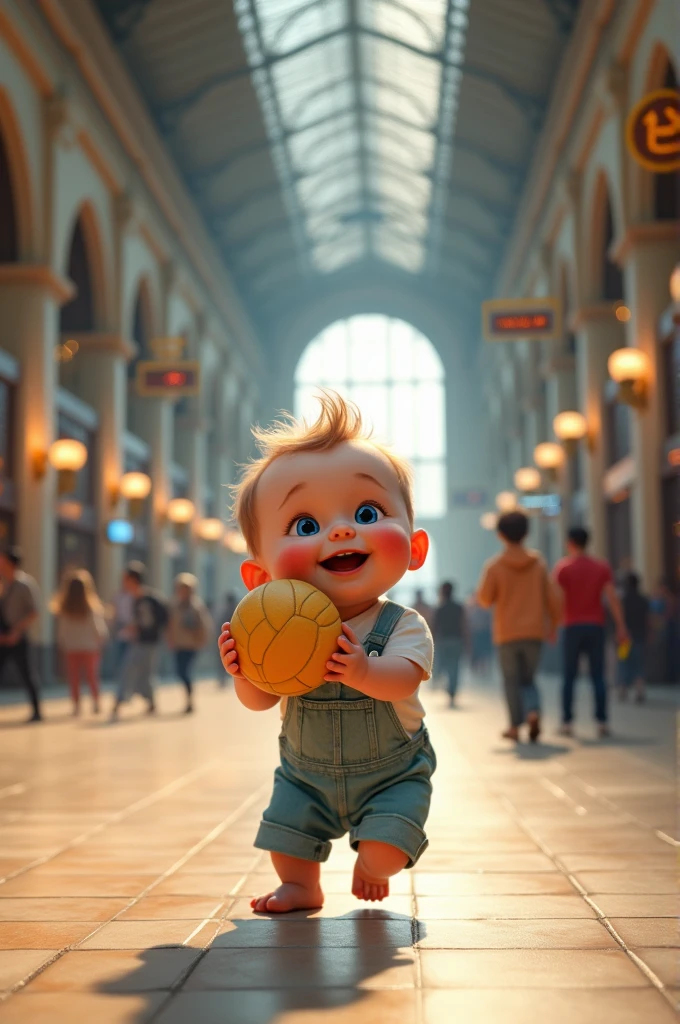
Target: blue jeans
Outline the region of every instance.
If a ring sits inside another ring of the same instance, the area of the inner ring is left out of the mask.
[[[594,690],[595,718],[601,724],[607,723],[607,692],[604,671],[605,645],[605,630],[603,626],[588,623],[565,626],[563,633],[563,666],[564,672],[563,681],[562,702],[563,722],[568,725],[573,719],[573,702],[575,682],[578,674],[579,659],[583,655],[587,657]]]
[[[177,649],[175,653],[176,670],[187,691],[187,695],[191,696],[193,687],[190,673],[192,664],[197,652],[192,649]]]
[[[453,700],[458,690],[460,663],[463,649],[462,639],[455,637],[448,637],[435,642],[437,669],[447,677],[447,691]]]
[[[633,641],[627,658],[619,662],[619,684],[624,687],[629,687],[641,679],[644,679],[645,659],[646,650],[644,642],[638,641]]]

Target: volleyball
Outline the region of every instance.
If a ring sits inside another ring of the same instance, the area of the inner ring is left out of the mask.
[[[337,640],[341,633],[341,621],[338,611],[328,597],[312,585],[296,580],[283,579],[266,583],[247,594],[238,605],[231,619],[230,630],[235,643],[240,672],[252,683],[266,692],[280,696],[299,696],[309,692],[324,683],[327,662],[337,649]]]

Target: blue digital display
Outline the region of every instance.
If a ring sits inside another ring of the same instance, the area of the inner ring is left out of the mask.
[[[134,537],[134,526],[129,521],[122,519],[116,519],[108,522],[106,528],[106,537],[109,542],[113,544],[125,545],[131,543]]]

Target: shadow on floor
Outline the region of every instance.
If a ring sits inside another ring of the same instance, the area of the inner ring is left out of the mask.
[[[146,1024],[150,1016],[161,1024],[273,1024],[287,1011],[323,1011],[356,1004],[358,1021],[362,1015],[361,1004],[370,994],[372,979],[382,976],[379,987],[407,987],[413,985],[414,960],[411,947],[415,939],[416,922],[402,914],[379,918],[368,908],[334,918],[267,916],[222,921],[220,932],[207,949],[167,946],[151,947],[139,953],[140,966],[125,976],[97,987],[97,993],[123,997],[133,994],[148,996],[148,1004],[126,1020],[130,1024]],[[424,924],[419,924],[419,937],[425,934]],[[165,996],[159,1009],[159,992]]]

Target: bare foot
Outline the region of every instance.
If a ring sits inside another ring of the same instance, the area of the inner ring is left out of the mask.
[[[358,857],[354,870],[352,884],[352,894],[359,899],[369,901],[382,901],[385,897],[389,895],[389,878],[378,878],[370,876],[364,871]]]
[[[283,913],[299,909],[313,909],[322,908],[324,901],[323,893],[319,885],[310,888],[298,883],[284,882],[275,890],[265,895],[252,899],[250,904],[254,911],[260,913]]]

